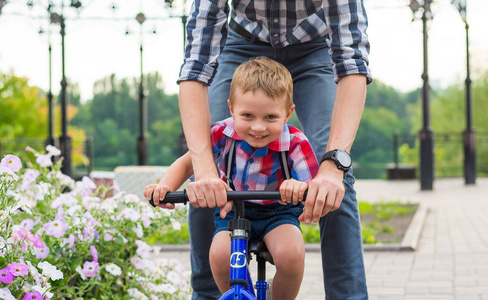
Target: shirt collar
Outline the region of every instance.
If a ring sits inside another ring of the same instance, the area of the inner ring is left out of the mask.
[[[266,147],[263,147],[275,151],[288,151],[290,147],[291,136],[290,134],[288,125],[284,123],[282,133],[279,138],[272,142]],[[224,134],[229,137],[238,140],[243,140],[239,136],[235,130],[235,120],[231,117],[223,121],[225,125]]]

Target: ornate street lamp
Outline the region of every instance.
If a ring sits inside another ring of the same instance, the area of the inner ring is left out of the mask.
[[[56,23],[60,24],[61,44],[61,58],[62,74],[60,98],[61,106],[61,135],[59,138],[59,145],[63,159],[64,158],[61,170],[63,173],[71,176],[71,161],[72,141],[71,137],[67,133],[68,129],[67,108],[69,104],[69,100],[67,94],[67,81],[65,73],[65,37],[66,33],[65,28],[64,3],[62,0],[60,14],[52,11],[53,6],[50,2],[49,7],[50,17],[51,23]],[[68,6],[78,9],[81,7],[81,2],[76,0],[71,0],[70,5]]]
[[[139,135],[137,139],[137,147],[138,165],[148,165],[148,144],[146,132],[147,130],[147,106],[145,97],[144,92],[144,86],[143,63],[143,23],[145,22],[146,18],[143,13],[139,13],[136,17],[137,22],[140,24],[140,72],[139,95]]]
[[[48,63],[49,61],[48,70],[48,78],[49,88],[47,96],[48,104],[48,135],[45,142],[46,146],[49,145],[54,145],[55,141],[54,142],[53,127],[53,105],[52,82],[52,49],[50,29],[49,28],[47,33],[48,37]],[[47,11],[50,17],[51,11],[51,5],[48,5]],[[42,29],[39,32],[39,34],[45,33]]]
[[[466,0],[452,0],[452,4],[457,8],[465,25],[466,39],[466,73],[465,86],[466,108],[466,128],[463,133],[464,153],[464,170],[465,184],[475,184],[476,178],[476,155],[475,146],[476,136],[472,124],[472,111],[470,68],[469,49],[469,34],[468,36],[469,26],[467,20]]]
[[[420,139],[420,176],[421,190],[433,190],[434,168],[434,157],[433,153],[434,145],[434,134],[430,127],[430,89],[428,73],[428,46],[427,21],[433,18],[430,6],[433,0],[411,0],[409,7],[410,7],[415,17],[416,17],[417,13],[421,13],[421,18],[423,26],[423,72],[421,76],[423,80],[422,97],[423,121],[423,127],[419,133]]]
[[[2,8],[7,4],[7,0],[0,0],[0,13],[1,15]]]

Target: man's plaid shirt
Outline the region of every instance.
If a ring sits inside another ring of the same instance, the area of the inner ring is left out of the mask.
[[[287,163],[291,171],[291,178],[308,183],[317,173],[318,169],[318,163],[309,141],[301,131],[291,125],[285,124],[280,138],[272,142],[266,147],[259,148],[253,151],[250,145],[239,137],[235,131],[235,123],[233,118],[227,119],[213,124],[211,128],[211,139],[214,158],[220,173],[221,178],[225,181],[227,158],[233,139],[236,140],[235,147],[235,162],[233,166],[233,176],[232,181],[236,190],[240,191],[253,190],[279,190],[279,187],[284,180],[281,169],[280,161],[281,159],[280,151],[288,151]],[[271,204],[278,202],[274,200],[250,200],[251,202],[261,204]]]
[[[362,74],[367,76],[369,84],[372,80],[368,66],[369,41],[366,33],[367,23],[367,17],[362,0],[262,0],[258,1],[250,0],[233,0],[231,10],[227,0],[194,0],[187,26],[187,42],[184,65],[182,65],[178,82],[186,80],[195,80],[210,84],[214,78],[218,65],[218,58],[225,44],[227,34],[229,11],[231,17],[257,39],[268,42],[275,48],[282,48],[287,46],[306,42],[318,37],[325,37],[330,50],[336,82],[343,76],[351,74]]]

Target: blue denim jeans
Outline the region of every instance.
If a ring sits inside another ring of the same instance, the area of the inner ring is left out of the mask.
[[[336,85],[333,79],[333,72],[327,45],[324,38],[317,39],[307,43],[289,46],[281,49],[274,49],[269,46],[254,44],[229,29],[227,41],[219,60],[218,72],[209,90],[209,100],[212,122],[224,119],[230,116],[226,102],[229,96],[231,79],[236,68],[242,63],[256,56],[266,56],[283,64],[291,73],[294,84],[294,101],[298,118],[305,134],[309,139],[319,160],[325,151],[329,136],[331,116],[334,102]],[[327,299],[368,299],[363,258],[362,239],[356,194],[353,185],[355,180],[351,169],[345,178],[346,193],[340,208],[320,219],[321,244],[325,294]],[[208,258],[212,235],[215,229],[213,222],[214,209],[190,207],[189,224],[191,248],[192,284],[194,291],[192,299],[218,299],[220,294],[211,274]]]
[[[293,225],[297,227],[301,230],[300,222],[298,218],[303,212],[303,203],[282,205],[278,203],[267,205],[263,205],[245,202],[245,218],[251,222],[251,229],[248,236],[249,240],[263,240],[268,233],[274,229],[282,225],[287,224]],[[228,222],[234,218],[234,208],[229,212],[224,219],[221,218],[220,213],[220,206],[215,209],[214,221],[216,228],[215,234],[221,231],[228,231]]]

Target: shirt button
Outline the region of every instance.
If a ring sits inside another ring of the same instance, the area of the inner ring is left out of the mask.
[[[249,188],[249,185],[245,185],[244,188],[246,190],[250,189]]]
[[[276,24],[278,22],[278,18],[276,18],[273,20]]]
[[[279,35],[280,34],[276,33],[272,35],[275,37],[278,37]]]

